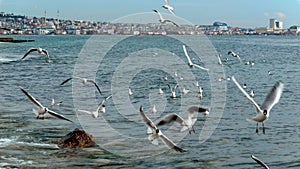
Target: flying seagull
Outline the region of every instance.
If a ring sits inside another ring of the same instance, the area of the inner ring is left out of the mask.
[[[173,142],[162,133],[157,127],[149,118],[144,112],[142,106],[140,108],[140,114],[142,117],[143,122],[149,127],[153,130],[153,132],[149,137],[150,141],[154,141],[151,139],[154,139],[161,138],[164,143],[171,149],[175,149],[173,150],[181,152],[185,152],[187,151],[179,147]]]
[[[45,113],[49,113],[51,115],[61,119],[66,120],[70,122],[73,122],[62,115],[59,114],[45,107],[39,102],[31,95],[24,89],[21,87],[19,87],[21,90],[30,100],[34,104],[40,109],[37,110],[33,109],[34,113],[38,116],[35,118],[39,119],[43,119]]]
[[[263,129],[263,133],[265,133],[264,122],[269,116],[269,113],[273,106],[278,103],[280,98],[282,94],[283,88],[284,85],[280,82],[276,82],[276,83],[272,88],[266,97],[264,101],[260,107],[254,100],[240,85],[236,80],[234,76],[232,76],[232,80],[235,84],[247,98],[254,106],[256,109],[257,115],[253,118],[248,120],[254,121],[257,123],[256,126],[256,133],[258,133],[258,122],[261,122],[262,124]]]
[[[242,63],[242,61],[239,55],[232,51],[228,51],[228,53],[226,54],[231,55],[234,57],[238,58],[241,63]]]
[[[96,111],[92,112],[85,110],[78,109],[79,112],[81,112],[89,114],[94,118],[97,118],[99,113],[105,113],[106,111],[105,106],[106,108],[105,103],[106,101],[112,97],[112,95],[109,95],[109,96],[102,100],[102,101],[98,106]]]
[[[179,123],[182,127],[181,131],[185,131],[185,130],[189,129],[189,130],[190,135],[192,130],[195,133],[193,126],[196,121],[196,120],[191,112],[191,114],[189,114],[188,120],[184,120],[182,117],[175,113],[171,113],[159,119],[155,122],[156,126],[167,125],[173,124],[175,122]]]
[[[159,15],[160,19],[159,18],[160,23],[164,24],[165,23],[169,22],[173,24],[177,27],[180,27],[178,24],[170,20],[166,19],[163,18],[161,14],[158,10],[152,10],[155,12]]]
[[[58,102],[55,102],[54,98],[53,97],[51,101],[51,105],[52,107],[59,106],[60,106],[61,103],[62,105],[62,101]]]
[[[261,160],[255,156],[253,155],[251,155],[251,158],[259,164],[266,169],[269,169],[269,167]]]
[[[21,60],[26,59],[24,58],[32,52],[36,52],[40,54],[43,54],[47,57],[48,61],[49,62],[50,62],[50,58],[47,50],[40,48],[30,48],[21,59]]]
[[[173,7],[169,5],[169,0],[165,0],[165,5],[161,6],[166,9],[175,16],[174,9]]]
[[[67,79],[60,84],[61,86],[68,82],[69,81],[73,79],[78,79],[79,80],[84,84],[86,84],[88,82],[94,84],[101,96],[102,94],[102,93],[99,86],[98,85],[95,81],[90,79],[78,77],[72,76],[74,77],[71,77]]]
[[[186,47],[185,45],[181,46],[183,47],[183,50],[188,61],[188,67],[189,65],[192,69],[194,66],[207,71],[210,69],[205,68],[193,63],[192,62],[187,52]]]
[[[176,84],[172,90],[171,86],[168,84],[167,83],[169,90],[170,88],[171,94],[170,98],[171,97],[172,98],[176,98],[176,90],[178,86],[178,84]]]

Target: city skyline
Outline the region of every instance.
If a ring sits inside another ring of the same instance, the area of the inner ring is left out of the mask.
[[[231,0],[227,1],[215,0],[190,0],[183,2],[180,0],[170,0],[170,5],[174,7],[176,15],[185,19],[195,24],[200,25],[211,24],[216,21],[224,22],[231,26],[248,27],[266,27],[269,25],[268,20],[270,18],[276,18],[284,23],[283,27],[287,28],[293,25],[300,25],[300,9],[300,0],[292,0],[283,2],[279,0],[259,0],[247,1]],[[50,18],[70,19],[75,20],[105,21],[110,22],[121,17],[137,13],[150,12],[154,9],[158,9],[163,13],[167,13],[169,12],[160,6],[164,5],[164,0],[126,0],[122,1],[118,0],[108,0],[90,1],[87,3],[81,0],[68,0],[62,1],[54,0],[50,1],[26,0],[0,0],[0,11],[1,11],[29,16],[36,16],[40,17],[45,15]]]

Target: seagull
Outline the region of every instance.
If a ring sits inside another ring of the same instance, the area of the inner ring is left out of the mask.
[[[53,106],[61,106],[59,105],[63,102],[62,101],[58,102],[55,102],[54,98],[52,98],[51,105],[51,106],[55,107]]]
[[[173,91],[169,84],[167,84],[171,92],[171,96],[169,97],[174,98],[176,98],[176,90],[178,86],[178,84],[176,84],[174,88],[173,87]]]
[[[251,158],[259,164],[266,169],[270,169],[264,162],[255,156],[253,155],[251,155]]]
[[[203,113],[205,115],[209,115],[210,111],[209,113],[209,108],[202,106],[192,106],[188,108],[188,112],[191,114],[192,113],[198,112],[199,113]]]
[[[269,117],[269,113],[273,106],[278,103],[280,98],[282,94],[283,88],[284,85],[280,82],[276,82],[276,83],[272,88],[266,97],[264,101],[261,106],[258,105],[251,96],[249,96],[247,92],[243,89],[233,76],[232,75],[232,80],[235,84],[247,98],[254,106],[256,109],[257,114],[255,118],[249,119],[250,121],[254,121],[257,123],[256,126],[256,133],[258,133],[258,122],[262,122],[263,132],[265,135],[264,121]]]
[[[131,89],[129,87],[128,90],[128,94],[129,96],[133,95],[133,93]]]
[[[112,97],[112,95],[109,95],[109,96],[102,100],[102,101],[98,106],[96,111],[92,112],[84,110],[78,109],[78,111],[92,115],[93,118],[97,118],[99,113],[105,113],[106,111],[105,106],[106,108],[105,103],[106,101]]]
[[[247,87],[248,86],[244,83],[243,85],[243,89],[246,89]]]
[[[182,87],[182,92],[184,95],[188,93],[190,91],[184,87]]]
[[[253,90],[251,90],[249,95],[252,97],[254,97],[254,95],[255,95]]]
[[[159,94],[162,95],[164,93],[162,89],[160,87],[159,89]]]
[[[152,113],[155,114],[157,113],[157,110],[155,104],[154,104],[152,108]]]
[[[199,82],[197,80],[194,84],[193,82],[194,86],[199,87]]]
[[[242,63],[242,61],[239,55],[235,53],[232,51],[228,51],[228,53],[226,54],[231,55],[234,57],[238,58],[241,63]]]
[[[32,52],[38,52],[39,54],[43,54],[47,57],[48,61],[49,62],[50,62],[50,58],[47,50],[40,48],[30,48],[21,59],[21,60],[26,59],[24,58]]]
[[[181,27],[179,25],[172,21],[167,19],[164,19],[161,14],[158,10],[152,10],[155,12],[159,15],[160,19],[159,18],[160,23],[165,24],[163,23],[169,22],[173,24],[177,27]]]
[[[84,84],[86,84],[88,82],[94,84],[101,96],[102,94],[102,93],[98,85],[95,81],[90,79],[84,78],[74,76],[72,77],[71,77],[67,79],[60,84],[60,86],[64,85],[64,84],[73,79],[78,79],[79,80]]]
[[[152,141],[158,139],[156,138],[161,138],[164,143],[171,149],[175,149],[173,150],[180,152],[185,152],[187,151],[179,147],[173,142],[163,134],[151,120],[146,115],[143,111],[143,107],[141,105],[140,110],[140,114],[142,117],[143,122],[149,127],[152,129],[152,133],[149,137],[149,139],[152,143]]]
[[[44,114],[49,113],[51,115],[56,117],[70,122],[73,122],[62,115],[59,114],[51,110],[46,107],[45,107],[39,102],[30,94],[24,89],[23,88],[19,86],[19,87],[21,90],[30,100],[34,104],[40,109],[37,110],[33,109],[33,112],[38,116],[35,118],[40,119],[44,119]]]
[[[197,119],[194,117],[193,113],[190,113],[188,119],[189,120],[185,120],[177,114],[175,113],[171,113],[159,119],[155,122],[156,126],[159,126],[173,124],[175,122],[179,123],[182,127],[181,131],[185,131],[185,130],[189,129],[189,130],[190,135],[192,130],[195,133],[193,126]]]
[[[188,67],[189,65],[192,69],[194,66],[207,71],[210,69],[205,68],[193,63],[192,62],[187,52],[186,47],[187,46],[183,45],[182,44],[183,50],[188,61]]]
[[[165,5],[161,6],[164,8],[169,10],[168,11],[174,15],[175,17],[174,8],[169,5],[169,1],[167,0],[165,0]]]

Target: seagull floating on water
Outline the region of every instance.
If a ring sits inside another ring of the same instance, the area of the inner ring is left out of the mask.
[[[251,155],[251,158],[259,164],[266,169],[270,169],[264,162],[255,156],[253,155]]]
[[[183,45],[182,44],[183,50],[188,61],[188,67],[189,65],[192,69],[194,66],[207,71],[210,69],[205,68],[193,63],[190,58],[187,52],[186,47],[187,46]]]
[[[33,111],[36,115],[37,117],[35,118],[40,119],[44,119],[44,114],[49,113],[51,115],[56,117],[67,121],[72,122],[72,121],[62,115],[59,114],[51,110],[46,107],[45,107],[39,102],[30,94],[24,89],[21,87],[19,87],[24,94],[29,98],[29,100],[39,108],[38,110],[33,109]]]
[[[78,109],[78,111],[92,115],[93,118],[97,118],[99,113],[105,113],[106,111],[105,106],[106,108],[105,103],[106,101],[112,97],[112,95],[109,95],[109,96],[102,100],[102,101],[98,106],[96,111],[92,112],[85,110]]]
[[[176,84],[172,90],[171,86],[168,84],[167,83],[169,90],[170,88],[171,94],[170,98],[171,97],[172,98],[176,98],[176,90],[178,86],[178,84]]]
[[[61,86],[68,82],[69,81],[73,79],[78,79],[79,80],[84,84],[89,83],[87,82],[94,84],[101,96],[102,94],[102,93],[99,86],[98,85],[95,81],[90,79],[84,78],[74,76],[72,77],[71,77],[67,79],[60,84]]]
[[[51,106],[54,106],[52,107],[56,106],[60,106],[60,105],[62,102],[63,101],[57,102],[56,103],[53,97],[51,101]]]
[[[148,139],[152,142],[158,138],[159,138],[171,149],[175,149],[173,150],[181,152],[185,152],[187,151],[179,147],[173,142],[162,133],[157,127],[149,118],[143,111],[142,105],[140,108],[140,114],[144,123],[149,127],[152,129],[152,134],[148,136],[150,137]]]
[[[32,52],[36,52],[40,54],[44,54],[47,58],[48,62],[50,62],[50,58],[47,50],[40,48],[30,48],[24,55],[21,59],[22,60],[26,58],[26,56],[27,56]]]
[[[253,90],[251,90],[249,94],[251,97],[255,97],[253,96],[255,95]]]
[[[133,93],[131,89],[129,87],[128,90],[128,94],[129,96],[133,95]]]
[[[177,27],[181,27],[179,25],[171,20],[168,19],[164,19],[161,14],[158,10],[152,10],[155,12],[159,15],[160,19],[159,18],[159,22],[163,24],[169,22],[175,25]]]
[[[162,89],[160,87],[159,89],[159,94],[162,95],[164,93]]]
[[[238,58],[241,63],[242,63],[242,61],[239,55],[232,51],[228,51],[228,53],[226,54],[231,55],[234,57]]]
[[[258,122],[261,122],[262,124],[263,129],[263,133],[265,133],[264,122],[269,116],[269,113],[273,106],[278,103],[280,98],[282,94],[283,88],[284,85],[280,82],[276,82],[276,83],[272,88],[266,97],[264,101],[261,106],[258,105],[251,96],[249,96],[247,92],[243,89],[233,76],[232,75],[232,80],[235,84],[242,92],[247,98],[254,106],[256,108],[257,116],[253,118],[248,120],[254,121],[257,123],[256,128],[256,133],[258,133]]]
[[[173,7],[169,5],[169,0],[165,0],[165,5],[161,6],[166,9],[175,16],[174,9]]]

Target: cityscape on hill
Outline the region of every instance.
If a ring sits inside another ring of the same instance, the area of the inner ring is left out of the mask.
[[[64,20],[52,18],[40,17],[29,17],[21,15],[17,15],[10,13],[0,12],[0,35],[197,35],[201,34],[212,35],[280,35],[300,35],[300,26],[293,25],[288,28],[290,29],[283,29],[283,22],[272,18],[269,21],[269,27],[249,28],[232,27],[223,22],[215,22],[211,25],[181,25],[177,27],[172,24],[150,23],[146,24],[126,23],[119,23],[101,22],[78,20]]]

